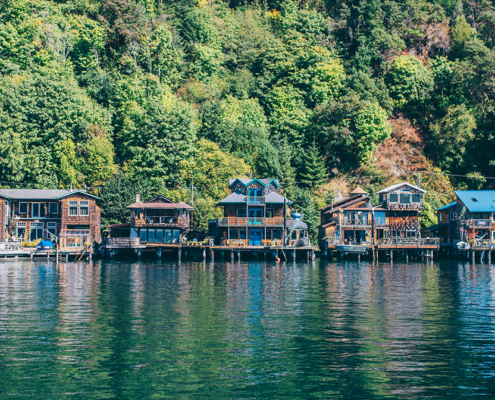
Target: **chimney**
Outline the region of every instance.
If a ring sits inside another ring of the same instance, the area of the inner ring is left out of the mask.
[[[136,203],[139,202],[140,202],[140,195],[138,192],[136,195]]]
[[[70,187],[70,192],[74,191],[73,190],[73,186],[71,182]]]

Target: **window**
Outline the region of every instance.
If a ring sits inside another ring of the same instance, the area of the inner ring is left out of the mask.
[[[421,203],[421,195],[419,194],[413,194],[412,197],[412,203]]]
[[[412,238],[416,236],[416,231],[409,230],[407,231],[406,232],[406,237],[408,238]]]
[[[55,222],[48,222],[47,225],[47,229],[48,233],[49,233],[55,236],[57,235],[57,223]]]
[[[154,243],[155,241],[155,229],[148,229],[148,242],[150,243]]]
[[[273,218],[273,209],[267,209],[266,212],[266,217],[269,218]]]
[[[180,239],[180,231],[179,229],[175,229],[173,230],[172,243],[177,244],[179,243]]]
[[[297,238],[297,230],[294,230],[292,233],[291,238],[292,240],[296,240]]]
[[[266,233],[266,240],[271,240],[272,236],[271,238],[272,234],[271,236],[272,231],[271,230],[267,230]]]
[[[156,242],[159,243],[163,243],[164,239],[164,234],[162,229],[157,229],[156,232]]]
[[[171,243],[172,241],[172,233],[171,229],[165,229],[164,232],[164,239],[165,243]]]
[[[246,216],[246,209],[244,208],[241,208],[237,209],[237,217],[240,218],[245,218]]]
[[[233,239],[238,239],[238,229],[234,229],[230,231],[230,238]]]
[[[399,198],[398,194],[390,194],[389,197],[389,202],[392,203],[398,203],[399,199]]]
[[[43,222],[31,222],[30,225],[30,240],[33,241],[38,239],[43,238]]]
[[[375,223],[375,225],[385,225],[386,223],[386,213],[383,211],[379,211],[374,213]]]
[[[78,201],[69,201],[69,216],[77,216],[78,214]]]
[[[49,213],[52,214],[58,214],[59,212],[59,207],[58,203],[49,203]]]
[[[273,237],[273,239],[281,239],[281,232],[283,232],[279,229],[275,229],[272,231]]]
[[[7,218],[9,215],[9,202],[7,201],[5,201],[5,214]]]
[[[443,214],[441,212],[439,215],[439,222],[443,222],[442,221]]]
[[[245,229],[241,229],[240,231],[239,229],[240,235],[239,239],[246,239],[246,231]]]
[[[84,216],[88,216],[89,214],[89,201],[80,201],[79,204],[79,215]]]
[[[25,233],[26,231],[27,223],[25,222],[18,222],[17,225],[17,238],[24,238]]]
[[[457,213],[455,212],[451,213],[450,214],[450,220],[452,221],[456,221],[457,219]]]
[[[400,196],[400,204],[410,204],[411,202],[411,195],[409,194],[405,194],[401,193]]]
[[[22,203],[19,203],[19,214],[27,214],[28,207],[28,203],[24,202],[20,202]]]
[[[147,229],[141,229],[140,232],[140,241],[142,242],[146,242],[147,240]]]

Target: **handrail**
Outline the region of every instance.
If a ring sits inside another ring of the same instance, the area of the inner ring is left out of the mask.
[[[265,218],[267,217],[224,217],[218,219],[217,222],[218,226],[251,226],[255,225],[264,226],[283,226],[283,218],[279,217]]]

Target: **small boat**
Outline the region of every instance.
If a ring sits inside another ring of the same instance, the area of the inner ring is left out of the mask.
[[[457,248],[460,250],[469,250],[470,248],[470,244],[466,242],[458,242],[457,244]]]
[[[334,246],[336,250],[342,253],[349,254],[364,254],[367,252],[369,245],[336,245]]]

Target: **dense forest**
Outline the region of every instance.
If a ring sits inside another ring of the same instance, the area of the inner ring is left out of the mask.
[[[195,226],[202,227],[219,212],[214,205],[224,195],[228,177],[249,176],[278,178],[295,207],[302,211],[314,237],[319,207],[360,185],[372,194],[385,186],[403,179],[415,184],[420,177],[422,187],[429,191],[422,216],[423,226],[435,223],[435,208],[452,200],[452,190],[490,188],[495,171],[495,8],[490,0],[334,0],[330,1],[220,0],[0,0],[0,184],[4,187],[60,188],[69,186],[84,187],[102,197],[104,224],[127,220],[126,208],[138,191],[145,200],[159,192],[175,200],[191,201],[191,188],[194,184]]]

